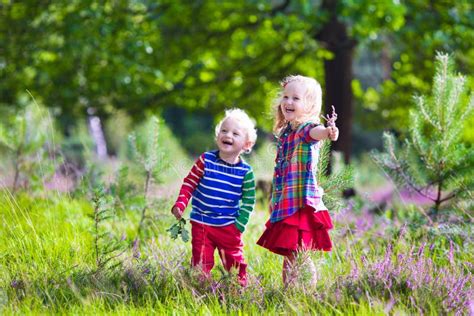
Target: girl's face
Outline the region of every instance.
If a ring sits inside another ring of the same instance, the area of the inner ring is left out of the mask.
[[[305,114],[306,109],[305,108],[304,99],[306,90],[304,86],[300,82],[294,81],[287,84],[284,88],[280,108],[286,121],[291,122],[301,117]]]
[[[245,130],[240,122],[232,117],[228,117],[222,124],[218,133],[217,138],[217,145],[220,152],[231,155],[237,155],[250,147],[250,143],[247,139],[247,135]]]

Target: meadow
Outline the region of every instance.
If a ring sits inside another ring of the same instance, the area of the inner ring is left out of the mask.
[[[159,142],[162,155],[146,160],[153,162],[160,168],[160,180],[146,185],[146,172],[137,172],[133,163],[124,169],[125,163],[89,161],[87,171],[72,190],[61,190],[54,177],[31,189],[24,188],[13,191],[7,177],[3,178],[0,196],[1,229],[0,234],[0,308],[1,314],[147,314],[151,313],[176,315],[199,314],[300,314],[361,315],[449,314],[464,315],[474,313],[472,281],[473,264],[472,217],[461,208],[442,210],[435,223],[422,210],[427,206],[414,199],[403,199],[403,193],[395,189],[368,157],[354,161],[356,196],[342,202],[342,208],[330,211],[336,226],[331,232],[335,248],[329,253],[312,253],[309,258],[315,263],[316,271],[307,268],[304,254],[295,267],[294,282],[285,288],[281,279],[282,258],[256,245],[268,217],[267,204],[261,194],[244,236],[245,254],[249,267],[249,285],[242,289],[236,281],[234,274],[224,271],[217,256],[212,280],[202,281],[190,267],[191,243],[171,239],[167,229],[176,221],[169,212],[181,181],[192,162],[162,124]],[[267,179],[273,155],[271,144],[261,146],[248,159],[255,166],[257,179]],[[392,188],[390,198],[385,202],[383,187]],[[3,175],[12,168],[3,163]],[[149,191],[142,197],[144,185]]]
[[[62,1],[0,1],[0,275],[0,315],[86,314],[231,315],[474,315],[473,273],[474,269],[473,223],[474,213],[474,35],[473,0],[370,1],[254,1],[118,1],[114,0]],[[340,134],[332,155],[324,154],[319,158],[317,182],[325,191],[324,200],[335,225],[330,234],[334,245],[331,252],[301,253],[293,268],[289,285],[282,284],[282,258],[256,245],[269,216],[267,207],[275,157],[274,110],[284,76],[298,74],[315,78],[322,86],[322,107],[314,122],[336,110]],[[247,159],[257,179],[257,203],[243,236],[249,279],[245,289],[237,283],[235,273],[224,271],[218,257],[210,281],[191,268],[191,243],[185,238],[171,238],[176,221],[170,212],[183,179],[199,154],[214,149],[214,128],[226,109],[240,107],[255,120],[258,131],[257,145]]]

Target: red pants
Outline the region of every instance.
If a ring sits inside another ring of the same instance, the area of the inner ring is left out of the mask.
[[[219,255],[226,270],[228,271],[233,267],[238,268],[238,273],[239,281],[242,285],[246,285],[246,265],[243,255],[243,243],[241,238],[242,234],[234,224],[224,226],[216,227],[191,221],[192,227],[191,231],[192,235],[192,265],[201,267],[204,273],[208,276],[214,265],[214,252],[217,247]]]

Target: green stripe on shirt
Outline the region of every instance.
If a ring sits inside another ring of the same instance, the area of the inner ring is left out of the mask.
[[[239,211],[239,215],[236,220],[235,225],[241,232],[245,232],[245,227],[249,220],[250,214],[254,210],[256,196],[255,189],[255,181],[253,171],[251,168],[246,174],[243,181],[242,192],[242,198]]]

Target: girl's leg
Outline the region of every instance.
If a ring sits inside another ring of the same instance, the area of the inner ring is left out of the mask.
[[[317,270],[310,256],[310,253],[302,249],[298,251],[293,252],[289,255],[285,256],[283,264],[283,280],[285,287],[295,282],[302,282],[307,285],[315,285],[317,280]]]
[[[296,252],[291,252],[290,254],[284,257],[283,264],[282,276],[284,285],[287,286],[293,281],[295,273],[294,273],[296,257]]]

